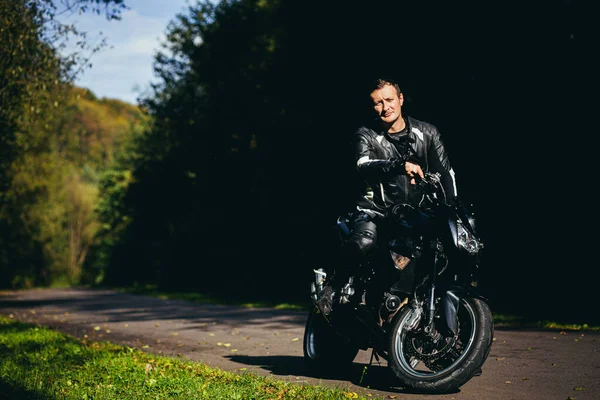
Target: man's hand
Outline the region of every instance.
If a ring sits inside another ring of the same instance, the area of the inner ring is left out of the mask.
[[[414,185],[416,182],[414,178],[414,174],[418,174],[423,180],[424,178],[424,174],[420,166],[420,165],[406,161],[405,164],[405,173],[411,177],[410,183]]]

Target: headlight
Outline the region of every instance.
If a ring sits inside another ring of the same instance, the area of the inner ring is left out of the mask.
[[[457,231],[458,247],[465,249],[469,254],[475,254],[479,252],[483,248],[483,244],[466,229],[460,221],[457,221]]]

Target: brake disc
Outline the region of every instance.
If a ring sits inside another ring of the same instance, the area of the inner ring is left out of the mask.
[[[443,339],[445,343],[441,348],[437,348],[442,344],[432,344],[428,337],[421,339],[415,337],[407,339],[407,355],[410,357],[414,357],[422,362],[430,369],[435,372],[440,371],[446,367],[438,362],[445,357],[454,347],[458,339],[457,335],[454,336]],[[434,347],[430,353],[426,352],[425,348],[430,346]]]

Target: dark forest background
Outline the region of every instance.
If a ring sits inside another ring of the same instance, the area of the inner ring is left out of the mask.
[[[405,114],[433,123],[441,131],[455,171],[461,198],[475,207],[480,230],[486,245],[480,289],[490,299],[492,310],[543,319],[584,323],[599,322],[592,246],[595,235],[594,201],[585,185],[596,178],[585,173],[591,158],[585,156],[597,129],[585,121],[594,114],[595,74],[591,14],[577,1],[375,1],[351,3],[337,1],[242,0],[192,3],[187,11],[172,19],[163,51],[156,55],[155,70],[160,82],[138,100],[137,115],[123,104],[99,116],[97,130],[84,123],[68,129],[56,122],[41,121],[53,111],[54,97],[42,84],[31,95],[6,71],[29,58],[5,57],[8,39],[3,41],[1,94],[10,86],[20,101],[0,119],[3,142],[0,284],[8,288],[58,284],[157,285],[161,289],[220,293],[232,297],[257,296],[278,301],[306,300],[312,268],[327,262],[333,244],[332,231],[336,216],[352,208],[356,186],[352,134],[369,115],[363,85],[379,75],[398,80],[406,97]],[[65,171],[52,179],[38,173],[18,180],[32,163],[47,167],[48,160],[65,160],[65,154],[73,155]],[[74,93],[64,60],[54,53],[57,79],[29,72],[45,82],[60,81],[61,93]],[[60,194],[67,175],[87,183],[88,203]],[[73,218],[87,203],[88,233],[73,243]],[[97,106],[70,109],[82,117],[108,99],[95,99],[91,92],[77,92]],[[83,137],[116,137],[95,154]],[[33,17],[38,48],[50,46],[43,25]],[[117,19],[123,2],[106,0],[105,16]],[[118,115],[129,115],[126,125],[104,127]],[[27,102],[41,102],[40,111],[28,114]],[[46,140],[59,132],[70,146]],[[48,157],[29,159],[34,148]],[[3,23],[19,29],[2,12]],[[37,121],[35,130],[22,121]],[[43,184],[17,185],[24,180]]]

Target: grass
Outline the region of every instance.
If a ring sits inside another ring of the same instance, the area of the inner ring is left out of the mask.
[[[344,399],[348,398],[365,399],[356,393],[326,387],[295,384],[247,373],[238,374],[217,369],[192,361],[148,354],[132,348],[111,343],[81,340],[46,328],[19,322],[0,315],[0,399],[214,399]]]
[[[166,299],[170,299],[185,300],[205,304],[225,304],[236,305],[246,307],[270,307],[280,309],[307,311],[312,307],[312,303],[308,301],[304,303],[278,303],[270,301],[261,301],[259,300],[251,301],[229,297],[223,297],[216,295],[210,295],[197,293],[160,291],[153,285],[139,286],[127,288],[118,288],[119,291],[150,296]],[[495,326],[500,327],[527,329],[544,329],[578,331],[600,331],[600,326],[583,323],[578,324],[574,323],[559,323],[555,321],[541,320],[522,317],[522,316],[498,313],[493,313],[494,322]]]
[[[591,325],[584,323],[580,324],[570,323],[560,323],[553,321],[545,320],[527,319],[519,316],[502,314],[497,313],[493,315],[495,326],[502,327],[532,329],[546,329],[572,331],[600,331],[600,326]]]

